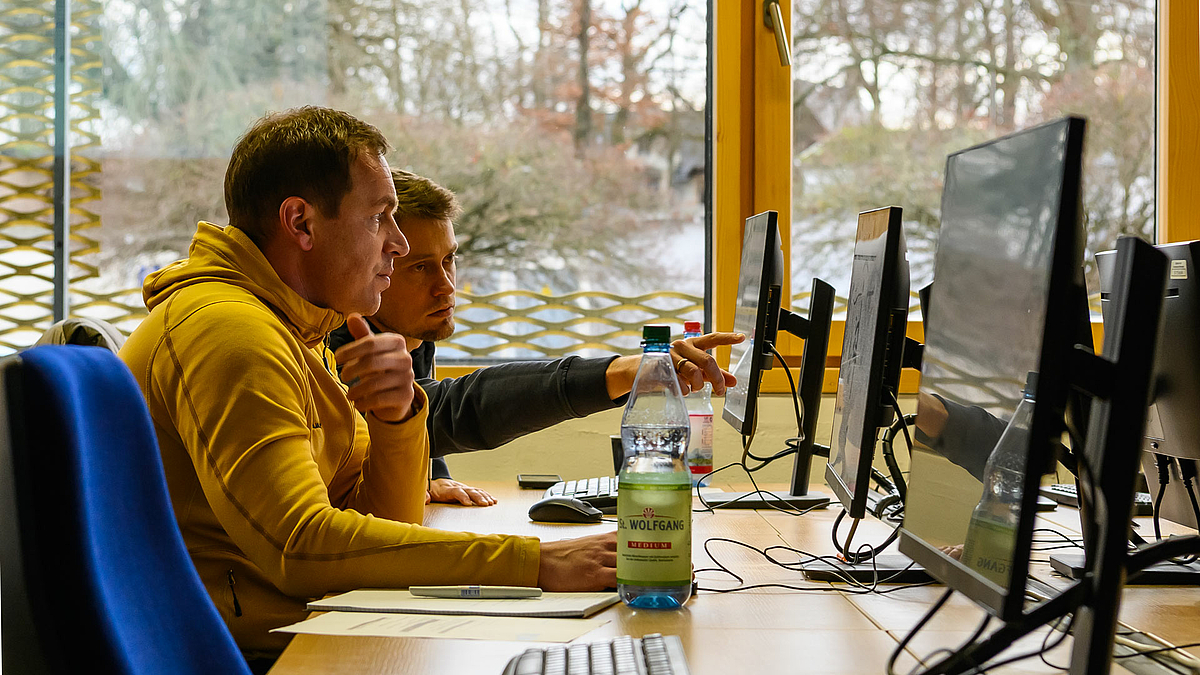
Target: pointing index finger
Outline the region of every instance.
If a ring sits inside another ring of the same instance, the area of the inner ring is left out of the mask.
[[[700,338],[695,338],[688,340],[678,341],[673,344],[673,351],[698,368],[704,373],[700,380],[694,380],[690,385],[694,388],[702,386],[705,379],[712,383],[714,394],[721,395],[725,390],[725,379],[722,371],[714,358],[699,344]]]
[[[740,343],[745,339],[745,335],[741,333],[725,332],[714,332],[690,339],[691,343],[697,348],[705,351],[720,346],[726,346]]]

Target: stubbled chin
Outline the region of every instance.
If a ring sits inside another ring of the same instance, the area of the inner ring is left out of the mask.
[[[424,341],[435,342],[447,339],[454,333],[455,327],[453,319],[450,319],[445,322],[417,337]]]

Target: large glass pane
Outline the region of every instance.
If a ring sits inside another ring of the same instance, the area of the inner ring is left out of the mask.
[[[705,0],[654,2],[647,0],[420,0],[284,0],[242,1],[108,0],[104,5],[101,198],[97,286],[111,293],[137,288],[147,273],[184,254],[199,219],[225,224],[222,181],[231,146],[250,123],[265,112],[307,103],[346,109],[380,127],[395,146],[388,162],[426,176],[457,192],[465,211],[455,225],[459,243],[457,334],[439,347],[439,361],[520,358],[636,349],[640,324],[652,320],[681,321],[704,317]]]
[[[932,279],[932,257],[937,235],[945,160],[947,153],[1069,113],[1088,117],[1084,189],[1089,287],[1096,291],[1093,253],[1111,247],[1120,234],[1154,235],[1154,177],[1155,1],[1149,0],[793,0],[795,162],[794,167],[793,288],[807,290],[814,275],[827,280],[844,296],[848,288],[857,212],[878,206],[903,206],[914,292]]]

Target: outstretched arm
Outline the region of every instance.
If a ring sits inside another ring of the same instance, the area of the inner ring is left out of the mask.
[[[737,344],[745,340],[745,335],[738,333],[710,333],[698,337],[676,340],[671,346],[671,357],[678,375],[681,389],[684,394],[703,388],[705,381],[712,383],[714,395],[723,395],[727,386],[736,384],[736,378],[730,373],[721,369],[716,360],[708,351],[716,347]],[[606,384],[609,397],[615,400],[630,393],[642,355],[621,356],[611,362],[606,373]]]

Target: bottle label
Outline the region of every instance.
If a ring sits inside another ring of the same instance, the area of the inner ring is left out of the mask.
[[[691,487],[689,483],[649,484],[632,482],[629,478],[623,478],[620,484],[617,509],[618,521],[617,576],[619,584],[636,586],[682,586],[691,584]]]
[[[712,471],[713,461],[713,416],[710,412],[706,414],[689,414],[690,430],[690,441],[687,456],[691,474],[706,474]]]
[[[976,513],[969,523],[961,561],[968,567],[982,576],[1002,586],[1007,586],[1011,574],[1013,550],[1015,545],[1016,531],[1015,524]]]

